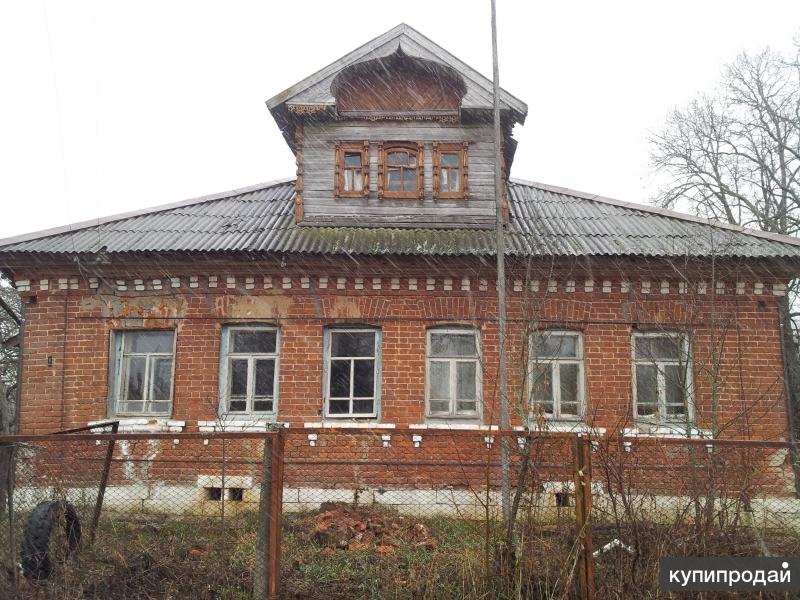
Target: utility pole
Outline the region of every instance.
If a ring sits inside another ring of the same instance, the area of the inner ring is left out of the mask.
[[[497,43],[496,0],[491,0],[492,51],[493,57],[493,115],[495,170],[494,176],[495,182],[496,222],[495,228],[496,240],[499,351],[498,378],[500,401],[500,429],[506,431],[510,428],[508,402],[506,340],[507,334],[506,305],[505,250],[503,202],[504,183],[502,171],[502,147],[499,92],[500,93]],[[511,506],[510,499],[510,453],[508,436],[501,436],[501,478],[502,512],[506,522],[510,519]]]

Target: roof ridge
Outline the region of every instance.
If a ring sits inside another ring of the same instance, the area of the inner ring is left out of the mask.
[[[270,181],[225,191],[205,195],[187,199],[124,212],[59,226],[0,239],[0,250],[4,246],[19,243],[66,233],[70,233],[130,218],[152,214],[169,210],[227,198],[276,186],[295,181],[296,177],[289,177]]]
[[[528,186],[555,193],[559,193],[614,206],[651,213],[670,218],[674,218],[686,221],[698,223],[757,237],[794,245],[800,247],[800,238],[789,235],[762,231],[742,226],[680,212],[651,205],[630,202],[611,198],[565,187],[512,177],[509,182]]]

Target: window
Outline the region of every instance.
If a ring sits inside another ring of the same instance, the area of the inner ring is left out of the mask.
[[[428,415],[434,417],[477,417],[480,413],[481,387],[481,373],[477,331],[470,329],[430,329],[427,336],[427,397]]]
[[[222,372],[220,379],[222,390],[222,411],[229,416],[252,414],[274,414],[276,410],[278,371],[278,329],[273,327],[227,326],[223,329],[223,339],[221,357]]]
[[[434,178],[433,182],[434,188],[434,198],[467,198],[467,175],[468,171],[467,154],[468,143],[463,144],[434,144]]]
[[[530,387],[531,405],[534,414],[542,414],[555,419],[573,419],[581,417],[584,412],[584,388],[582,335],[578,332],[560,331],[537,332],[532,342],[531,353],[531,383]]]
[[[379,182],[379,196],[390,198],[423,198],[423,148],[421,144],[398,144],[380,148],[379,158],[381,178]]]
[[[326,415],[334,417],[372,417],[377,415],[377,402],[379,393],[380,339],[380,332],[372,329],[339,329],[326,329],[325,352],[325,395]]]
[[[340,197],[369,197],[369,142],[360,143],[336,143],[336,153],[335,196]]]
[[[114,414],[123,415],[128,414],[167,415],[171,414],[175,333],[171,330],[144,331],[119,331],[114,333],[114,347],[115,359],[112,364],[113,371],[112,384],[112,406]]]
[[[664,422],[675,421],[684,421],[691,416],[689,412],[690,388],[690,358],[688,338],[678,333],[636,333],[633,337],[633,353],[634,371],[633,375],[634,405],[635,418]]]

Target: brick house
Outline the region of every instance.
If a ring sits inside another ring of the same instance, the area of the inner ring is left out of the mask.
[[[381,427],[424,431],[439,428],[488,430],[499,423],[496,380],[498,344],[493,229],[495,225],[491,82],[412,28],[401,24],[266,102],[298,164],[296,177],[0,241],[0,263],[25,300],[20,432],[43,433],[118,417],[127,431],[261,430],[276,422],[296,426]],[[734,438],[786,440],[789,434],[779,311],[790,279],[800,273],[800,242],[794,238],[746,230],[669,211],[509,177],[504,200],[508,266],[509,378],[513,425],[563,431],[624,431],[644,436],[714,434]],[[509,173],[516,148],[511,129],[525,120],[526,104],[502,91],[503,160]]]

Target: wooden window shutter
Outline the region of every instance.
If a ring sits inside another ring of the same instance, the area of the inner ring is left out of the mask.
[[[334,185],[334,194],[337,198],[341,196],[341,183],[343,175],[344,153],[341,143],[337,142],[335,148],[335,162]]]

